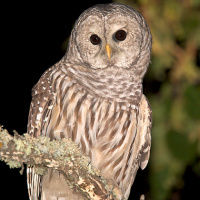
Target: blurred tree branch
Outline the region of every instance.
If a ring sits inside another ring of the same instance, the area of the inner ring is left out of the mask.
[[[103,200],[108,197],[108,192],[106,188],[106,181],[100,176],[100,172],[96,169],[91,166],[90,162],[88,157],[83,155],[79,149],[76,144],[69,139],[56,140],[50,141],[50,139],[46,137],[42,137],[34,138],[27,134],[20,135],[15,132],[14,136],[10,135],[5,129],[0,128],[0,159],[8,164],[12,168],[23,168],[23,163],[34,166],[36,172],[40,175],[44,175],[48,168],[52,168],[57,170],[63,173],[67,182],[71,188],[85,198],[83,199]]]

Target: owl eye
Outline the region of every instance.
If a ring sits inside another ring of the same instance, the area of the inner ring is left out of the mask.
[[[123,30],[119,30],[115,33],[115,37],[114,35],[115,39],[117,39],[118,41],[122,41],[126,39],[127,33]]]
[[[94,35],[91,35],[90,40],[93,45],[97,45],[100,44],[101,41],[100,36],[99,38],[96,34],[92,34]]]

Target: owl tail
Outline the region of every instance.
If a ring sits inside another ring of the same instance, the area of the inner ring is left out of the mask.
[[[32,167],[28,167],[27,170],[27,186],[28,188],[29,200],[41,200],[40,196],[41,192],[41,176],[36,174],[35,175],[34,168]]]

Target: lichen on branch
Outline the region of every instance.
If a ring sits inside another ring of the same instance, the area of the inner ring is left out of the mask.
[[[0,127],[0,159],[10,166],[10,168],[18,168],[23,167],[23,164],[34,166],[36,172],[40,175],[44,175],[48,168],[52,168],[57,170],[64,174],[66,181],[70,183],[70,187],[75,191],[82,195],[86,199],[100,200],[104,200],[108,198],[111,199],[116,199],[106,188],[106,182],[100,175],[100,171],[93,167],[90,163],[89,157],[83,155],[79,148],[74,142],[69,139],[51,140],[49,138],[42,136],[36,138],[32,137],[28,134],[19,135],[15,132],[14,136],[10,135],[7,130]]]

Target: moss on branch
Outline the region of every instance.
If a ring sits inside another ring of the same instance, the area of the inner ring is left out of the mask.
[[[37,138],[32,137],[28,134],[20,135],[16,133],[14,136],[10,135],[5,129],[0,128],[0,159],[8,164],[12,168],[18,168],[23,167],[23,164],[32,165],[35,169],[38,174],[44,175],[48,168],[52,168],[58,170],[64,174],[66,180],[70,186],[72,188],[80,194],[86,199],[103,200],[109,196],[109,199],[117,199],[108,194],[106,187],[106,182],[100,175],[99,170],[95,169],[90,163],[89,157],[83,155],[78,147],[74,142],[69,139],[65,139],[55,140],[51,141],[49,138],[41,136]]]

